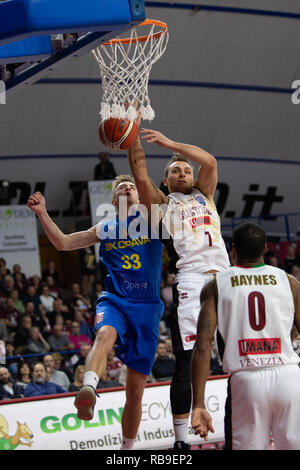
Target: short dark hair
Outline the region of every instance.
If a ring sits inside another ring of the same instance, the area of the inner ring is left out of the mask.
[[[193,168],[190,162],[187,158],[182,155],[178,154],[173,154],[169,161],[165,167],[165,179],[168,175],[168,171],[170,166],[175,162],[179,161],[183,161],[187,163]]]
[[[241,224],[234,230],[233,235],[233,243],[239,258],[247,260],[254,260],[258,258],[263,255],[264,249],[267,239],[265,231],[259,226],[253,223],[246,222]]]

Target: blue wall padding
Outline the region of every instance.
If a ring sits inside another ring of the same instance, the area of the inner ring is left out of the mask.
[[[53,53],[53,49],[51,40],[51,36],[39,36],[37,37],[31,37],[21,40],[2,45],[0,45],[0,64],[3,63],[3,64],[23,62],[40,60],[51,55]]]
[[[144,0],[7,0],[0,3],[0,44],[18,40],[30,36],[43,34],[60,33],[109,31],[131,23],[133,18],[138,23],[138,15],[140,11],[140,18],[141,22],[145,18]]]

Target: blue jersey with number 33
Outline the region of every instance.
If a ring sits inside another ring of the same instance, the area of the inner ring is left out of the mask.
[[[162,265],[162,253],[163,245],[159,239],[151,239],[148,233],[137,232],[135,238],[131,238],[128,234],[128,230],[132,221],[134,224],[136,217],[129,217],[125,222],[121,223],[118,217],[112,218],[101,225],[101,237],[97,231],[100,241],[100,247],[99,251],[100,259],[106,266],[109,274],[106,280],[106,290],[116,295],[142,301],[147,301],[158,300],[160,296]]]

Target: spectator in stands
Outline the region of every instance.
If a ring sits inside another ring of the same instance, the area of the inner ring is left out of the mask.
[[[57,394],[65,393],[67,391],[60,386],[54,383],[47,380],[47,375],[45,367],[43,363],[39,362],[34,364],[32,374],[33,379],[31,383],[27,385],[24,392],[24,396],[27,397],[39,396]]]
[[[92,311],[94,311],[96,307],[96,302],[98,298],[102,292],[103,290],[103,286],[101,282],[96,282],[95,287],[91,293],[90,295],[90,299],[92,307]]]
[[[293,265],[291,269],[291,275],[293,275],[299,282],[300,280],[300,269],[298,265]]]
[[[15,285],[15,289],[17,289],[20,298],[23,299],[25,296],[27,291],[28,285],[27,281],[23,281],[23,279],[21,273],[17,273],[14,275]]]
[[[120,382],[116,379],[111,379],[107,373],[107,371],[100,379],[97,385],[97,389],[108,388],[118,387],[121,386]]]
[[[300,356],[300,334],[295,326],[292,329],[291,334],[291,338],[294,351]]]
[[[34,326],[38,327],[42,334],[46,337],[50,334],[51,328],[51,326],[47,316],[43,309],[42,311],[41,309],[41,313],[37,315],[35,313],[34,303],[32,301],[28,301],[25,305],[25,315],[30,317],[32,321],[32,326]],[[23,317],[22,315],[21,318]]]
[[[210,375],[223,375],[224,373],[222,369],[221,361],[220,358],[216,341],[213,341],[211,349],[210,371],[209,374]]]
[[[167,347],[165,341],[159,341],[158,344],[156,357],[153,365],[152,372],[154,378],[158,381],[167,380],[171,379],[175,371],[175,360],[169,357],[168,354]]]
[[[14,308],[21,314],[24,314],[25,312],[25,307],[23,303],[20,299],[19,297],[19,293],[18,289],[15,289],[11,291],[10,297],[12,300]]]
[[[168,356],[169,358],[174,359],[175,359],[175,354],[174,356],[172,342],[171,338],[167,338],[164,340],[166,345]]]
[[[65,372],[58,370],[54,367],[54,360],[51,354],[48,354],[44,356],[43,361],[45,368],[49,368],[50,374],[50,382],[57,383],[55,384],[59,385],[66,390],[68,390],[70,385],[70,381],[68,377],[65,373]]]
[[[56,322],[56,316],[59,315],[63,317],[64,321],[69,320],[71,320],[72,316],[67,305],[64,304],[62,298],[58,298],[54,300],[53,305],[53,311],[47,313],[47,318],[48,316],[51,326],[53,326]]]
[[[2,267],[6,267],[6,260],[5,259],[1,257],[0,260],[0,270]]]
[[[4,281],[5,276],[7,275],[11,275],[11,272],[7,267],[6,261],[2,258],[1,257],[0,268],[0,282]]]
[[[16,275],[18,274],[22,277],[20,277],[23,283],[26,284],[27,281],[26,276],[22,271],[21,265],[19,264],[14,264],[12,268],[12,274],[15,280],[16,280]]]
[[[292,266],[296,265],[299,266],[300,266],[300,255],[295,253],[295,248],[293,244],[290,244],[287,249],[287,253],[285,258],[284,261],[284,269],[289,275],[291,272]]]
[[[80,259],[80,269],[82,276],[82,289],[85,290],[90,291],[95,281],[96,271],[96,260],[94,248],[93,246],[82,249],[79,251]]]
[[[24,397],[24,389],[23,387],[19,385],[13,380],[9,371],[6,367],[0,365],[0,400],[8,400],[13,399],[20,398]]]
[[[161,298],[163,301],[165,306],[165,310],[163,316],[163,320],[168,328],[170,325],[170,318],[173,307],[173,294],[174,276],[170,274],[168,274],[166,284],[161,290]]]
[[[45,312],[44,308],[41,302],[39,295],[38,295],[35,287],[33,286],[29,286],[27,290],[27,292],[23,299],[24,304],[25,304],[30,301],[31,302],[33,302],[34,306],[34,311],[35,315],[38,315],[44,311]]]
[[[108,180],[113,179],[117,176],[114,167],[112,163],[109,159],[110,155],[108,152],[100,152],[99,154],[99,158],[100,162],[95,166],[94,171],[94,179],[95,181],[100,180]]]
[[[53,260],[49,260],[47,264],[47,268],[43,271],[42,275],[43,281],[44,279],[45,281],[48,276],[52,276],[55,282],[55,285],[58,287],[62,286],[61,285],[60,277],[57,270],[55,262]]]
[[[81,365],[85,365],[85,362],[88,355],[91,349],[91,344],[83,343],[80,346],[80,355],[78,356],[77,354],[73,356],[72,355],[71,361],[72,367],[74,371],[75,371],[78,366]]]
[[[54,297],[50,295],[50,293],[48,285],[42,285],[41,290],[40,300],[47,314],[48,313],[53,311]]]
[[[4,278],[4,286],[3,284],[4,291],[6,295],[6,297],[9,297],[12,291],[15,287],[15,284],[13,276],[9,275],[6,275]]]
[[[93,335],[92,329],[91,328],[88,324],[81,311],[76,307],[74,307],[74,314],[73,319],[79,323],[80,327],[80,333],[84,335],[85,335],[91,339],[92,339]]]
[[[37,295],[39,295],[41,291],[41,287],[42,283],[41,278],[37,275],[33,275],[29,280],[29,284],[35,288]]]
[[[8,333],[5,321],[1,318],[0,319],[0,340],[3,340],[5,343],[8,339]]]
[[[173,294],[174,276],[170,274],[167,277],[166,285],[161,289],[161,298],[163,301],[167,309],[168,306],[172,306],[173,302]]]
[[[63,351],[72,349],[69,339],[69,337],[65,334],[63,330],[63,326],[58,324],[55,324],[52,329],[52,333],[47,339],[48,342],[52,351]]]
[[[5,285],[5,278],[8,276],[10,276],[10,271],[5,267],[7,266],[3,265],[2,266],[0,269],[0,296],[1,298],[5,298],[8,296]]]
[[[71,332],[69,336],[70,343],[73,345],[71,349],[80,349],[81,344],[83,343],[87,343],[91,345],[92,345],[92,342],[89,337],[85,336],[87,335],[80,334],[80,326],[78,322],[77,321],[73,321],[71,325]]]
[[[53,325],[57,325],[61,326],[65,335],[69,336],[71,329],[70,327],[71,321],[67,320],[64,320],[64,318],[61,314],[57,314],[54,318],[54,322],[55,321]]]
[[[30,337],[26,345],[26,352],[29,354],[43,354],[49,351],[50,347],[46,340],[45,340],[38,327],[34,326],[30,329]]]
[[[107,374],[111,381],[112,380],[118,380],[121,371],[122,363],[115,355],[115,350],[116,349],[112,348],[107,355]]]
[[[5,345],[6,353],[6,361],[7,367],[9,371],[13,376],[14,377],[17,373],[18,368],[18,364],[16,356],[16,350],[11,340],[7,341]]]
[[[13,339],[13,343],[17,354],[22,353],[25,351],[25,347],[27,343],[30,338],[30,332],[32,325],[32,320],[30,316],[26,315],[24,315],[21,320],[21,324],[18,329],[17,329]]]
[[[71,383],[72,380],[73,382],[73,372],[72,368],[68,368],[69,364],[68,355],[64,354],[64,359],[63,356],[58,352],[53,352],[52,355],[54,362],[54,367],[56,370],[64,372],[68,377]]]
[[[80,287],[78,283],[73,283],[71,289],[72,287],[72,296],[69,303],[71,309],[74,311],[74,307],[78,307],[79,311],[80,309],[87,319],[91,316],[90,315],[91,306],[89,298],[83,296],[81,292]]]
[[[16,331],[18,327],[19,321],[19,314],[18,310],[16,310],[13,304],[13,302],[11,298],[7,298],[0,308],[0,318],[3,319],[6,325],[9,337],[12,338],[13,335]]]
[[[83,365],[79,365],[76,369],[74,375],[74,380],[72,384],[70,385],[69,390],[70,392],[79,391],[80,389],[83,385],[84,371],[84,367]]]
[[[55,281],[53,276],[50,275],[46,277],[45,281],[49,288],[49,293],[56,299],[60,298],[61,296],[61,290],[57,285],[56,287]]]
[[[16,378],[16,383],[21,386],[25,388],[28,384],[32,382],[31,369],[28,363],[24,361],[22,361],[18,363]]]

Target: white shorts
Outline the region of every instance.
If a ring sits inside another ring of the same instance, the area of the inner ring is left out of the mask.
[[[236,372],[230,377],[231,413],[232,450],[268,450],[270,434],[272,434],[276,450],[300,450],[300,370],[298,365],[293,364],[276,367]]]
[[[175,353],[177,349],[189,350],[193,349],[195,343],[197,330],[197,324],[200,311],[200,294],[205,284],[213,279],[213,274],[205,274],[201,275],[186,274],[175,277],[175,283],[176,295],[174,296],[177,301],[177,309],[174,313],[173,329],[171,325],[171,330],[173,342],[173,349]]]

